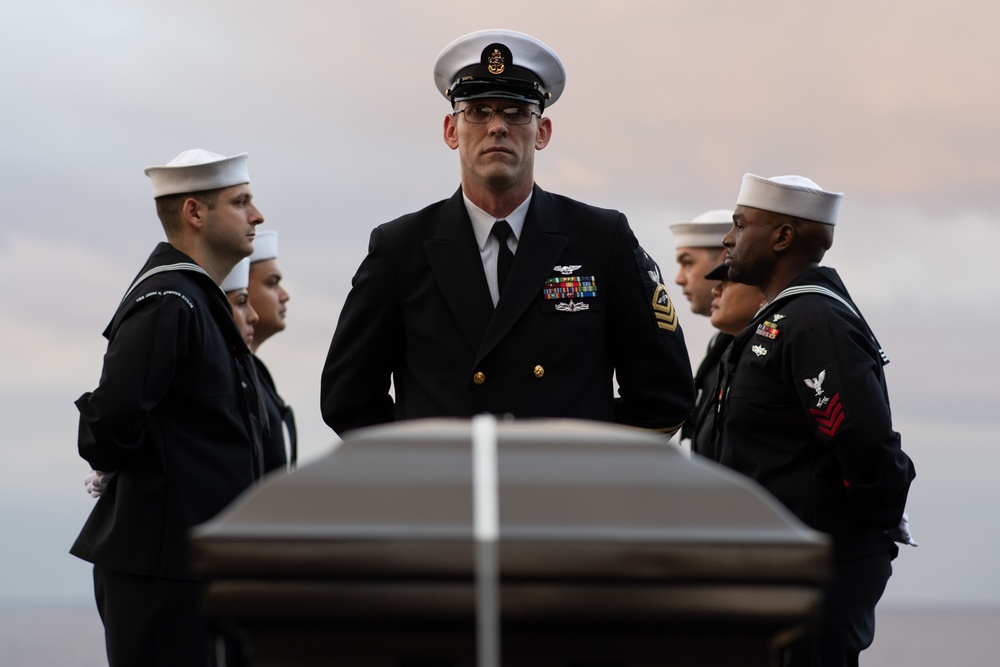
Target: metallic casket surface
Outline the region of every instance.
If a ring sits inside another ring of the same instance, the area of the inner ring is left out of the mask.
[[[498,423],[499,539],[496,546],[502,655],[504,665],[772,665],[776,646],[795,638],[814,618],[829,569],[829,545],[824,536],[810,530],[750,481],[710,463],[689,459],[654,434],[596,422],[541,420]],[[208,575],[207,609],[218,625],[253,644],[253,665],[475,665],[476,544],[473,538],[472,428],[468,420],[421,420],[355,431],[332,455],[284,476],[272,477],[195,531],[192,544],[194,564]]]

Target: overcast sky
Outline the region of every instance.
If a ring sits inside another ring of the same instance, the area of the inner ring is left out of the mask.
[[[0,427],[2,431],[0,502],[0,603],[88,602],[92,596],[89,566],[66,553],[93,504],[81,483],[89,467],[76,455],[76,396],[96,386],[106,342],[100,335],[128,284],[161,236],[144,170],[194,146],[229,155],[247,151],[255,199],[280,238],[281,262],[290,294],[288,330],[260,348],[284,396],[296,409],[305,460],[324,455],[336,440],[318,415],[319,375],[330,337],[373,226],[451,195],[458,186],[458,158],[440,139],[447,104],[433,87],[432,64],[444,44],[469,31],[497,26],[529,32],[555,48],[567,66],[567,90],[547,112],[554,122],[553,141],[536,159],[536,180],[545,189],[625,212],[643,245],[673,277],[673,241],[667,226],[709,209],[733,206],[742,174],[802,174],[846,195],[828,264],[837,268],[892,360],[887,372],[897,430],[918,471],[908,506],[920,548],[903,551],[882,604],[1000,605],[996,508],[1000,502],[996,373],[1000,370],[995,251],[1000,242],[1000,88],[995,84],[1000,45],[994,34],[1000,11],[993,2],[817,2],[667,1],[347,2],[38,0],[6,4],[0,15],[0,185],[5,209],[0,230],[0,277],[6,296],[0,339]],[[698,364],[711,330],[678,301],[694,364]]]

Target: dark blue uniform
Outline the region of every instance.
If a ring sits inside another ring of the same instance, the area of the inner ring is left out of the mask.
[[[697,396],[692,417],[682,426],[681,439],[690,439],[692,452],[708,458],[717,459],[713,447],[712,427],[718,389],[719,367],[722,356],[735,336],[722,332],[717,332],[711,340],[704,358],[699,366],[694,379]]]
[[[903,513],[909,486],[915,474],[912,462],[902,450],[900,436],[893,428],[883,367],[887,360],[834,269],[820,268],[804,271],[738,335],[723,360],[716,446],[722,463],[756,480],[808,525],[833,537],[836,564],[833,584],[828,593],[822,648],[825,665],[857,664],[857,654],[871,643],[874,631],[874,609],[890,574],[889,561],[898,553],[895,544],[882,532],[896,527]]]
[[[473,229],[460,190],[451,198],[376,228],[372,234],[368,254],[358,270],[333,338],[322,378],[322,414],[336,432],[394,420],[444,416],[470,416],[481,412],[508,413],[518,417],[553,417],[595,419],[672,432],[689,416],[693,402],[693,381],[682,332],[656,266],[638,244],[622,213],[593,207],[535,188],[506,285],[494,310]],[[620,399],[614,397],[613,376],[620,385]],[[395,400],[389,395],[390,377],[395,387]]]
[[[275,383],[269,371],[260,358],[254,354],[253,358],[268,415],[269,435],[263,440],[264,472],[294,468],[297,460],[297,430],[292,409],[277,392]],[[288,446],[286,452],[285,435],[286,430],[288,437]]]
[[[199,588],[188,562],[188,530],[216,515],[259,476],[262,464],[260,445],[263,405],[254,389],[256,382],[251,356],[233,320],[230,304],[221,289],[185,255],[164,242],[157,246],[140,275],[153,271],[126,296],[105,333],[109,341],[99,386],[79,398],[79,453],[94,469],[118,472],[97,502],[70,553],[95,564],[95,591],[105,625],[110,665],[165,664],[204,664],[209,654],[209,638],[199,611]]]

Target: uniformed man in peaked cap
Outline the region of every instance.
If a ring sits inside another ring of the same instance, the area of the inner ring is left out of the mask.
[[[443,122],[444,143],[459,154],[461,185],[452,197],[377,227],[370,237],[369,251],[356,274],[332,340],[322,378],[322,414],[336,432],[394,420],[493,413],[527,417],[582,418],[617,422],[671,434],[686,420],[693,403],[693,383],[682,331],[659,269],[638,244],[623,213],[593,207],[543,190],[534,183],[534,158],[551,140],[553,123],[545,113],[561,98],[566,80],[564,65],[552,49],[530,35],[508,30],[481,30],[456,39],[440,53],[433,70],[437,91],[452,105]],[[615,397],[614,376],[621,388]]]
[[[220,285],[238,262],[252,253],[255,230],[264,218],[253,202],[245,154],[229,157],[198,149],[183,152],[167,164],[146,169],[167,241],[158,244],[120,303],[104,335],[109,341],[99,385],[75,401],[80,414],[78,450],[99,477],[101,495],[70,552],[94,565],[95,600],[104,625],[109,666],[215,664],[215,646],[201,611],[201,585],[188,562],[188,529],[213,517],[260,476],[262,464],[261,441],[267,420],[250,353]]]
[[[755,479],[808,525],[833,537],[835,568],[826,592],[822,631],[810,664],[829,666],[857,665],[859,654],[874,638],[874,611],[888,581],[898,549],[886,532],[905,526],[901,521],[914,468],[893,428],[883,367],[889,361],[836,271],[819,265],[832,243],[842,194],[825,190],[808,178],[793,175],[766,178],[746,173],[737,199],[733,227],[724,238],[728,279],[758,287],[768,302],[735,339],[723,358],[716,447],[722,463]],[[900,541],[911,543],[904,532]]]

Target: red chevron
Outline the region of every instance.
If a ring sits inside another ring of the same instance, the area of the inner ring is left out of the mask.
[[[845,417],[839,396],[837,392],[825,409],[826,410],[810,409],[819,427],[820,434],[830,437],[834,437]]]

